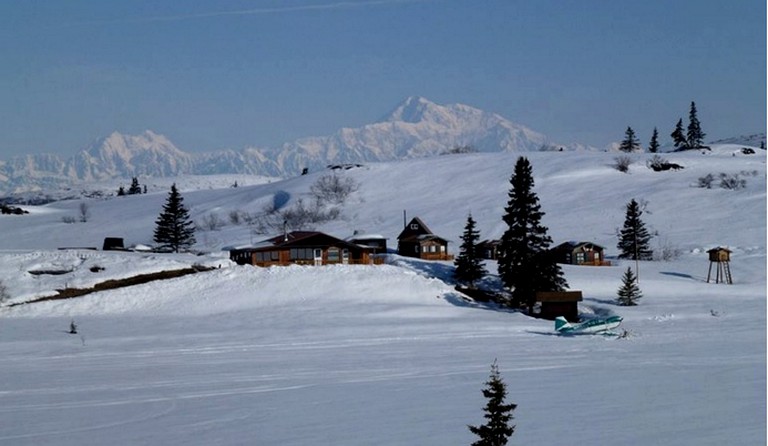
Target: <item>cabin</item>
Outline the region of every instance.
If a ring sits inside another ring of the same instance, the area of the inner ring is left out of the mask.
[[[484,240],[477,244],[480,255],[483,259],[494,260],[498,260],[500,251],[501,240]]]
[[[102,251],[125,251],[126,249],[124,245],[124,239],[119,237],[105,237],[103,242]]]
[[[538,317],[546,319],[553,320],[557,317],[562,316],[566,318],[569,322],[579,322],[578,309],[578,302],[583,300],[582,291],[563,291],[561,292],[536,292],[535,296],[536,302],[541,303],[540,311]]]
[[[264,267],[268,266],[296,264],[305,265],[356,264],[378,264],[383,263],[383,259],[374,255],[373,249],[345,241],[320,232],[310,231],[293,231],[263,241],[253,246],[230,249],[230,259],[239,264],[248,264]]]
[[[604,255],[604,248],[596,244],[589,242],[568,241],[560,244],[551,249],[557,263],[575,265],[602,266],[611,266],[610,261],[606,261]]]
[[[403,230],[398,236],[398,254],[409,257],[413,257],[428,260],[452,260],[453,256],[448,254],[447,247],[449,241],[436,235],[416,216],[407,224]]]
[[[370,248],[373,254],[385,254],[387,251],[387,238],[378,234],[370,234],[356,231],[352,236],[347,238],[346,241],[357,245],[359,245]]]

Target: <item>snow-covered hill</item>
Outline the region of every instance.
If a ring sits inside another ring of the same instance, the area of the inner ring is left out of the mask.
[[[468,301],[451,287],[451,262],[422,262],[392,255],[384,266],[286,267],[266,269],[231,265],[222,247],[266,239],[242,219],[237,225],[228,216],[234,212],[255,216],[271,205],[285,209],[310,200],[309,189],[328,169],[280,181],[215,189],[199,189],[192,178],[177,181],[196,222],[217,214],[225,224],[217,230],[197,230],[199,256],[55,249],[62,246],[99,246],[106,235],[124,237],[127,244],[151,243],[153,225],[167,194],[157,184],[145,195],[55,202],[44,206],[23,206],[30,215],[0,215],[0,278],[14,302],[48,294],[67,286],[87,287],[104,280],[198,263],[217,267],[211,272],[88,295],[77,299],[0,308],[0,405],[3,415],[0,444],[99,444],[422,445],[469,444],[474,440],[465,425],[482,423],[482,388],[495,358],[516,408],[514,444],[560,443],[564,436],[593,444],[647,445],[762,444],[766,434],[765,375],[766,353],[766,153],[743,154],[741,145],[717,145],[710,151],[663,155],[685,169],[657,173],[645,167],[649,154],[636,154],[627,175],[613,168],[615,154],[596,152],[528,152],[548,230],[554,241],[585,240],[604,245],[614,267],[563,267],[569,286],[584,293],[581,312],[621,314],[628,338],[553,336],[551,322]],[[485,239],[498,237],[516,153],[474,153],[363,165],[334,173],[360,185],[339,208],[340,218],[315,227],[342,238],[360,230],[384,234],[393,247],[404,216],[420,216],[434,232],[448,239],[454,254],[469,211]],[[638,307],[617,307],[613,302],[625,269],[636,264],[617,260],[615,231],[623,222],[625,204],[633,197],[644,206],[643,220],[656,234],[652,247],[672,254],[669,261],[639,262],[642,296]],[[705,283],[709,261],[705,250],[722,245],[732,250],[733,285]],[[91,212],[87,222],[66,224],[61,217],[76,216],[83,202]],[[720,173],[744,181],[742,189],[719,188]],[[712,188],[699,188],[699,179],[713,174]],[[65,333],[73,319],[80,330],[76,336]],[[62,275],[32,274],[28,271],[62,271]]]

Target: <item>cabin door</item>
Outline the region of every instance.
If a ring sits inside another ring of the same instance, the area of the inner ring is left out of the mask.
[[[321,266],[322,264],[322,249],[318,248],[314,249],[314,262],[315,266]]]

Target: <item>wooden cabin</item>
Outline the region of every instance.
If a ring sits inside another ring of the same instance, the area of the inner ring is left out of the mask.
[[[383,262],[381,258],[374,256],[373,249],[345,241],[320,232],[308,231],[294,231],[262,241],[254,246],[230,249],[230,259],[239,264],[251,264],[257,266],[267,266],[297,264],[316,266],[334,264],[379,264]]]
[[[579,322],[578,309],[578,302],[583,300],[582,291],[563,291],[561,292],[536,292],[536,301],[541,303],[539,317],[546,319],[553,320],[557,317],[562,316],[566,318],[569,322]]]
[[[436,235],[416,216],[405,227],[398,237],[398,254],[409,257],[413,257],[428,260],[452,260],[453,256],[448,254],[447,247],[449,241]]]
[[[347,238],[346,241],[357,245],[364,246],[370,248],[373,254],[385,254],[387,251],[387,238],[378,234],[358,233],[357,230],[353,236]]]
[[[485,259],[494,260],[498,260],[501,240],[482,240],[477,246],[481,257]]]
[[[576,265],[603,266],[610,266],[610,261],[606,261],[604,255],[604,248],[596,244],[589,242],[568,241],[554,247],[550,250],[554,255],[557,263]]]

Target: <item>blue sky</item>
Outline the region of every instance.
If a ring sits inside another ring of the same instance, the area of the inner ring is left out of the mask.
[[[407,97],[415,94],[441,104],[462,103],[497,113],[563,143],[579,142],[600,147],[621,139],[630,125],[645,145],[656,126],[665,142],[680,116],[686,123],[690,101],[695,101],[708,140],[766,131],[766,5],[764,0],[707,1],[487,0],[339,0],[99,1],[70,0],[0,1],[0,159],[16,154],[49,152],[70,155],[114,131],[135,134],[149,128],[168,137],[181,149],[191,152],[250,146],[269,147],[301,137],[330,134],[342,127],[356,127],[378,120]]]

